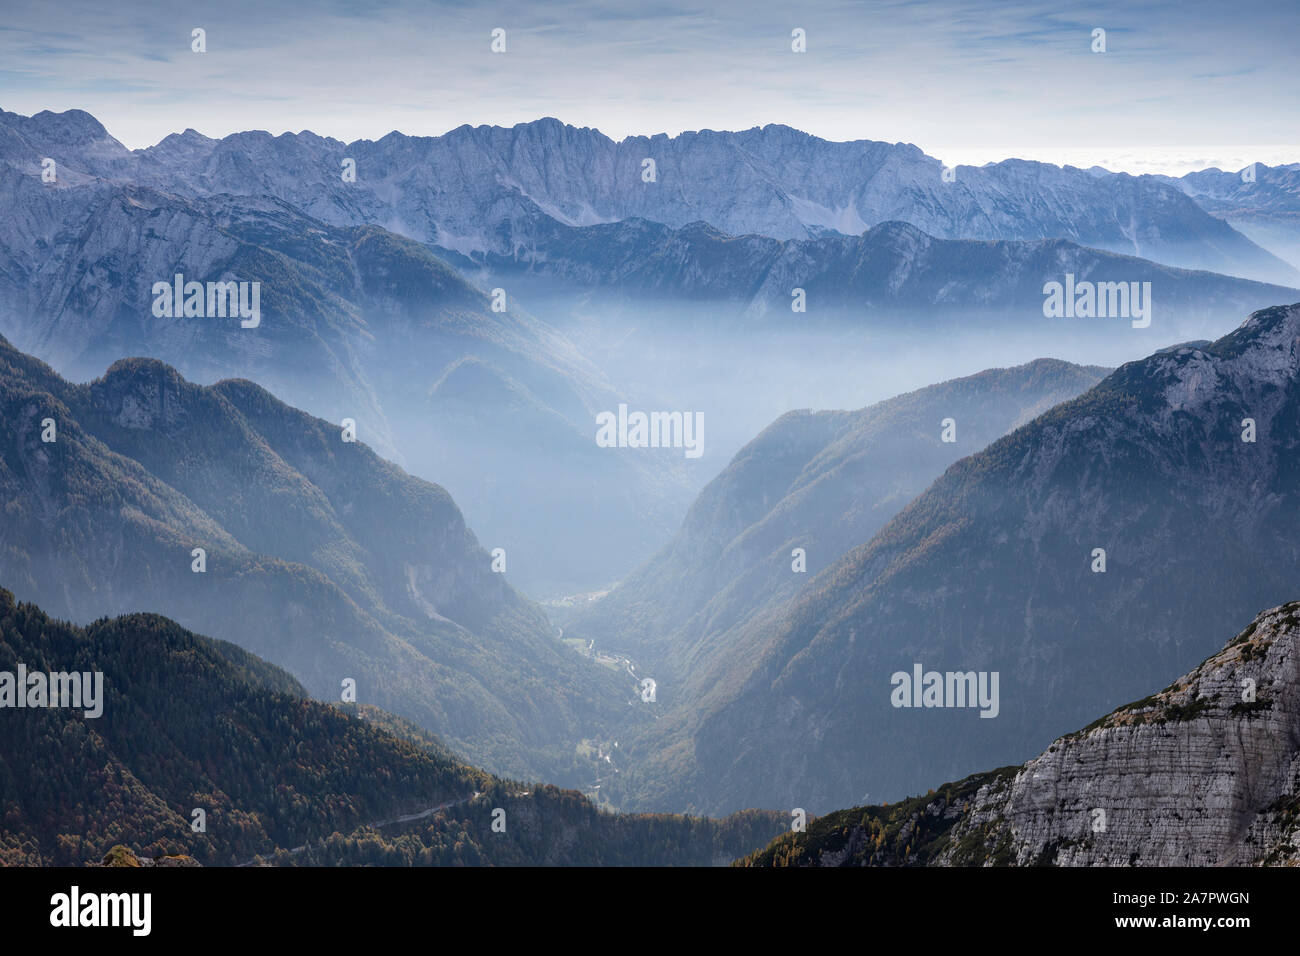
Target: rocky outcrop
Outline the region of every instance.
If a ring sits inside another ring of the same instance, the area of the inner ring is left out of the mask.
[[[145,868],[155,867],[166,868],[183,868],[202,867],[201,863],[190,856],[182,854],[161,855],[156,857],[139,856],[131,849],[120,844],[113,847],[97,866],[108,867],[122,867]]]
[[[1300,852],[1300,636],[1300,602],[1264,612],[1226,648],[1158,694],[1116,710],[1086,730],[1060,739],[1011,779],[1004,778],[980,788],[952,837],[957,841],[979,828],[987,829],[986,845],[994,845],[1008,835],[1017,863],[1054,862],[1063,865],[1228,865],[1295,860]],[[937,862],[951,862],[951,851]]]
[[[1019,767],[978,775],[894,807],[869,807],[835,813],[811,823],[806,837],[784,836],[748,862],[805,865],[917,865],[1203,866],[1265,864],[1300,865],[1300,601],[1263,612],[1221,651],[1159,693],[1119,708],[1083,730],[1059,738],[1040,756]]]

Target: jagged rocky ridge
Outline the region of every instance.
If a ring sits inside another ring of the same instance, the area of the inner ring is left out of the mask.
[[[1300,865],[1300,601],[1263,612],[1222,650],[1158,693],[1119,708],[1080,731],[1058,738],[1043,754],[1023,765],[976,775],[892,806],[871,806],[836,812],[811,822],[805,834],[787,834],[743,863],[762,866],[933,865],[1187,866]]]
[[[124,148],[89,114],[74,110],[26,117],[0,112],[0,159],[37,165],[45,155],[86,174],[141,183],[192,195],[267,195],[282,198],[327,223],[381,225],[423,242],[468,255],[490,252],[508,254],[535,241],[536,228],[548,221],[580,226],[638,217],[677,228],[700,219],[729,234],[755,233],[779,239],[808,238],[829,232],[855,236],[882,222],[899,219],[941,238],[996,239],[1057,238],[1176,265],[1289,283],[1297,271],[1204,211],[1177,186],[1155,179],[1014,160],[957,170],[954,182],[944,182],[941,163],[912,145],[864,141],[832,143],[779,124],[737,132],[702,131],[611,140],[595,129],[570,127],[550,117],[508,128],[462,126],[440,137],[413,137],[394,132],[378,140],[347,144],[309,132],[276,136],[255,130],[214,140],[189,129],[135,153]],[[357,182],[341,181],[342,159],[356,160]],[[642,181],[643,160],[655,160],[656,182]]]

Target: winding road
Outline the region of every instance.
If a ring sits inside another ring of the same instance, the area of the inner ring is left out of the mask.
[[[476,791],[470,796],[442,803],[414,813],[366,823],[358,824],[357,829],[367,826],[374,828],[380,828],[392,825],[409,822],[429,817],[436,813],[468,802],[480,796],[480,792]],[[253,865],[263,854],[259,855],[236,865],[236,867],[245,867]],[[286,851],[291,855],[295,855],[306,849],[311,844],[305,844]]]

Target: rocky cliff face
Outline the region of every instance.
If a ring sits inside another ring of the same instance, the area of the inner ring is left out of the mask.
[[[869,807],[833,813],[811,824],[806,836],[785,836],[747,862],[763,865],[919,865],[1199,866],[1300,863],[1300,601],[1263,612],[1221,651],[1159,693],[1120,708],[1085,729],[1058,739],[1040,756],[1021,766],[979,775],[892,807]]]
[[[1115,711],[1085,731],[1063,738],[1011,779],[988,785],[977,793],[957,839],[979,827],[988,827],[987,844],[995,844],[1008,832],[1017,863],[1047,860],[1064,865],[1230,865],[1300,859],[1300,664],[1300,602],[1264,612],[1228,647],[1158,694]]]

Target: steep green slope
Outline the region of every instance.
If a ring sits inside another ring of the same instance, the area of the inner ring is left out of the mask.
[[[563,782],[586,776],[574,754],[579,741],[624,716],[628,682],[578,657],[559,642],[543,613],[506,585],[445,491],[382,460],[361,442],[345,442],[339,428],[291,408],[249,382],[231,381],[200,388],[156,360],[124,360],[87,386],[66,383],[45,366],[0,342],[0,413],[6,423],[0,446],[0,576],[19,593],[74,621],[148,608],[243,646],[290,670],[322,699],[339,700],[344,679],[356,680],[357,700],[392,710],[443,736],[456,750],[500,772],[544,775]],[[194,572],[195,548],[205,549],[206,570]],[[42,441],[46,419],[55,422],[56,441]]]

